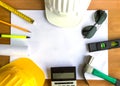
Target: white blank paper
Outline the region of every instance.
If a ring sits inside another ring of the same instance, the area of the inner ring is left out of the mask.
[[[33,33],[28,33],[12,28],[11,29],[11,33],[23,35],[27,35],[31,37],[32,38],[24,40],[16,39],[11,39],[11,45],[17,45],[28,46],[28,50],[29,54],[27,58],[29,58],[33,60],[44,72],[46,76],[46,78],[50,78],[50,69],[51,67],[62,66],[76,66],[77,78],[78,79],[82,79],[81,73],[81,69],[85,61],[85,57],[88,55],[90,55],[94,56],[94,60],[91,65],[106,74],[108,74],[108,52],[107,50],[89,53],[86,47],[87,46],[86,44],[88,43],[102,41],[108,40],[108,19],[103,23],[94,36],[90,39],[84,39],[81,33],[82,28],[85,26],[89,25],[93,25],[95,22],[93,16],[95,10],[87,11],[84,16],[84,17],[81,22],[77,27],[71,28],[62,28],[55,26],[51,24],[46,20],[44,10],[19,10],[22,12],[27,15],[31,17],[35,20],[35,23],[34,24],[30,24],[25,21],[17,16],[13,14],[11,14],[11,23],[28,29]],[[93,76],[89,74],[86,74],[86,78],[89,79],[100,79],[100,78]],[[11,61],[20,57],[12,57],[11,55]]]

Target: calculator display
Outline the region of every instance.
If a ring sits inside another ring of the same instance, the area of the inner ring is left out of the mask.
[[[75,74],[73,73],[53,73],[53,78],[56,79],[73,79],[75,76]]]
[[[51,70],[51,77],[52,81],[58,81],[71,80],[76,80],[76,68],[74,67],[52,67]]]

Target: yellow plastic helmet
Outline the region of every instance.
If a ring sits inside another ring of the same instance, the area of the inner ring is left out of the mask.
[[[0,69],[0,86],[44,86],[45,76],[43,72],[34,62],[27,58],[20,58],[16,60],[15,60],[12,62],[6,65],[1,68]]]

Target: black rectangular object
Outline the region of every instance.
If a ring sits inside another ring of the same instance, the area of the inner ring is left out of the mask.
[[[92,43],[88,43],[88,47],[90,53],[91,52],[102,50],[105,50],[115,48],[119,48],[120,46],[120,39],[116,39],[118,40],[112,40],[106,41],[96,42]]]
[[[51,67],[51,80],[54,81],[59,81],[72,80],[76,80],[76,67],[72,66],[73,67]]]

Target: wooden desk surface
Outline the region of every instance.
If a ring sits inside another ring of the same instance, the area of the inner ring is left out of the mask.
[[[109,39],[116,39],[120,38],[120,0],[92,0],[91,5],[90,3],[89,9],[93,10],[93,9],[97,10],[95,9],[101,9],[105,10],[103,9],[109,10],[109,27],[108,25],[109,30],[108,31],[109,35]],[[37,10],[44,9],[44,1],[42,0],[0,0],[5,2],[17,9],[22,9],[20,10],[24,9],[28,10],[29,9]],[[119,51],[120,53],[120,48],[116,49],[109,50],[109,75],[111,75],[112,76],[120,79],[120,55]],[[90,82],[89,80],[90,86],[115,86],[103,80],[93,80],[95,81],[90,80]],[[0,19],[10,22],[10,12],[7,11],[1,7],[0,8]],[[10,33],[10,27],[6,26],[2,24],[0,24],[0,33]],[[10,40],[8,39],[1,39],[0,37],[0,44],[9,44],[10,42]],[[83,80],[78,80],[78,86],[86,86],[86,85]],[[46,80],[45,85],[43,86],[50,86],[50,80]],[[104,59],[104,57],[101,57],[101,59]]]

